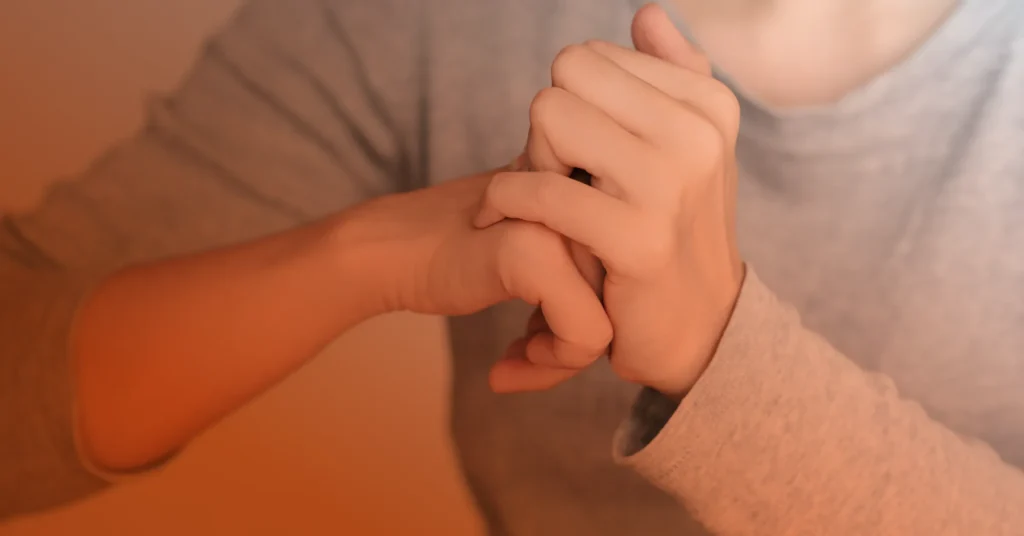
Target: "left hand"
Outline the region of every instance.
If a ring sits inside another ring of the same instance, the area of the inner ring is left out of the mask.
[[[507,217],[541,223],[579,244],[602,263],[606,273],[603,283],[604,303],[615,332],[610,354],[612,368],[624,379],[654,388],[669,397],[680,398],[691,388],[706,367],[727,324],[745,272],[735,244],[736,169],[733,151],[739,123],[738,104],[730,89],[711,77],[707,60],[681,36],[660,8],[649,6],[638,13],[632,29],[636,51],[597,41],[565,48],[552,65],[553,87],[540,91],[531,107],[531,129],[525,157],[533,171],[500,173],[491,180],[475,224],[485,228]],[[540,312],[532,317],[527,336],[511,345],[506,355],[492,370],[491,387],[500,392],[540,389],[566,378],[569,367],[552,355],[552,337]],[[567,178],[572,167],[587,169],[593,176],[593,188]],[[595,263],[577,256],[578,269],[594,281]]]

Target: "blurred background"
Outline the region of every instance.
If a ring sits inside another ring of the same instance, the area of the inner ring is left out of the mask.
[[[347,334],[322,356],[280,386],[209,431],[161,471],[59,511],[0,524],[0,536],[144,534],[148,535],[413,534],[482,535],[481,525],[457,471],[447,431],[448,352],[441,319],[396,314],[375,320]],[[173,89],[206,37],[228,18],[240,0],[34,0],[5,3],[0,22],[0,211],[26,208],[37,202],[48,184],[75,176],[111,146],[131,135],[142,123],[147,98]]]

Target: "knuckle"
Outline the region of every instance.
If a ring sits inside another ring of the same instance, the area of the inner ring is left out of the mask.
[[[694,130],[697,125],[702,119],[699,113],[688,104],[680,103],[677,105],[668,107],[665,111],[665,120],[669,126],[669,133],[674,141],[681,141],[686,140],[694,135]]]
[[[540,172],[525,176],[497,175],[492,179],[485,192],[484,197],[486,203],[502,212],[511,211],[510,215],[520,219],[531,221],[544,218],[565,203],[565,184],[556,173]]]
[[[692,69],[696,72],[703,75],[710,76],[713,74],[712,65],[708,55],[701,51],[694,51],[692,59]]]
[[[485,202],[500,210],[505,210],[511,196],[509,191],[517,186],[513,177],[507,174],[499,173],[492,177],[484,193],[484,198]]]
[[[688,146],[685,152],[681,157],[686,160],[686,168],[690,170],[693,178],[701,179],[711,176],[723,164],[727,151],[727,144],[722,134],[713,124],[706,120],[691,122],[690,131],[686,136]]]
[[[551,76],[553,85],[560,86],[573,77],[578,71],[582,61],[592,53],[585,44],[573,44],[565,47],[558,52],[553,61],[551,67]]]
[[[585,41],[581,44],[585,47],[598,52],[604,51],[608,51],[617,47],[612,43],[604,40],[598,39],[589,39]]]
[[[573,368],[581,369],[591,364],[596,359],[596,353],[591,349],[589,344],[568,343],[568,347],[563,347],[557,358],[562,365]]]
[[[503,190],[505,179],[502,174],[497,174],[490,178],[484,193],[484,199],[486,203],[497,206],[503,197]]]
[[[606,320],[601,322],[595,322],[589,326],[587,332],[579,335],[576,340],[566,340],[573,349],[572,354],[575,358],[571,360],[565,359],[565,363],[575,367],[585,367],[604,354],[611,343],[613,334],[610,322]]]
[[[706,135],[706,143],[703,148],[707,157],[703,171],[705,177],[713,176],[717,176],[728,155],[731,146],[717,129],[714,129]]]
[[[545,87],[536,94],[531,102],[529,109],[531,124],[538,126],[543,125],[547,119],[563,100],[562,90],[555,87]]]
[[[726,154],[727,145],[723,136],[711,121],[700,113],[688,108],[680,107],[673,119],[670,134],[674,140],[672,144],[678,149],[666,156],[664,164],[653,164],[654,168],[675,177],[681,170],[686,177],[697,178],[706,177],[721,165]]]
[[[643,379],[643,376],[634,364],[625,359],[617,359],[613,357],[610,361],[611,368],[616,375],[627,382],[634,383],[641,383]]]
[[[698,146],[702,153],[707,155],[717,161],[722,159],[725,153],[725,140],[722,134],[714,125],[707,121],[702,121],[696,125],[695,134],[698,141]]]
[[[596,342],[595,350],[600,354],[606,352],[613,339],[613,328],[610,322],[606,321],[606,322],[601,323],[600,327],[596,328],[595,340]]]
[[[506,226],[497,248],[497,259],[500,276],[506,291],[530,303],[539,303],[540,298],[534,280],[538,271],[526,268],[551,257],[551,245],[556,238],[543,226],[528,222],[517,221]]]
[[[682,150],[676,151],[676,165],[684,165],[692,169],[707,171],[707,167],[717,167],[726,157],[737,136],[740,124],[740,104],[736,96],[725,84],[713,79],[704,80],[706,87],[701,89],[699,99],[695,102],[689,104],[681,103],[665,116],[671,125],[669,134],[680,144]]]
[[[544,173],[538,175],[533,178],[532,201],[538,211],[543,212],[558,208],[562,201],[562,181],[558,180],[554,174],[550,173]]]
[[[735,137],[738,131],[739,127],[741,112],[739,101],[735,94],[730,88],[720,81],[716,79],[710,79],[709,104],[714,114],[724,122],[723,126],[725,130],[721,134],[731,139]]]

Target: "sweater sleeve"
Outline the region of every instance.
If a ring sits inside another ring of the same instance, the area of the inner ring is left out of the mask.
[[[959,436],[931,418],[916,403],[901,398],[888,378],[862,371],[819,336],[803,327],[794,309],[780,302],[751,270],[722,343],[709,368],[678,407],[648,389],[642,393],[629,420],[620,429],[616,439],[616,456],[656,485],[673,495],[715,534],[749,536],[787,534],[860,534],[1001,535],[1021,534],[1024,521],[1024,475],[984,444]]]
[[[115,476],[92,470],[75,448],[74,392],[66,346],[78,303],[99,280],[125,265],[223,246],[269,234],[339,210],[368,197],[414,187],[426,181],[422,145],[421,55],[416,11],[400,0],[330,2],[255,0],[245,5],[205,48],[181,86],[171,96],[154,101],[146,128],[105,155],[80,177],[55,186],[41,205],[29,213],[0,216],[0,519],[58,505],[97,490]]]

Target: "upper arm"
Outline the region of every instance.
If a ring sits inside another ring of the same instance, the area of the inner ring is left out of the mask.
[[[148,125],[129,141],[111,150],[76,180],[58,184],[35,211],[0,218],[0,438],[0,518],[70,500],[97,486],[78,462],[72,439],[70,377],[65,351],[76,304],[92,284],[121,266],[226,245],[278,231],[338,210],[366,198],[423,183],[417,125],[421,109],[415,15],[397,12],[398,0],[290,1],[259,0],[248,3],[206,47],[178,91],[153,103]]]

